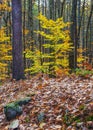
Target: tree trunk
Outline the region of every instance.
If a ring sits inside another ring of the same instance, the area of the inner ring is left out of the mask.
[[[77,12],[76,14],[77,10],[77,0],[73,0],[72,3],[72,12],[71,23],[72,21],[71,30],[71,37],[74,47],[74,49],[72,53],[70,53],[70,58],[69,61],[70,59],[69,64],[71,69],[76,69],[77,65]]]
[[[88,46],[88,32],[91,20],[93,12],[93,1],[91,0],[91,8],[89,17],[86,30],[86,50]]]
[[[12,50],[13,56],[13,73],[12,75],[13,79],[19,80],[24,78],[24,67],[23,63],[22,48],[22,13],[21,0],[12,0],[12,27],[13,31],[12,29],[13,37],[13,44],[12,48],[13,46],[13,52]]]

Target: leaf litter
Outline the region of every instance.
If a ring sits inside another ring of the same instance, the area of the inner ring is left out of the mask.
[[[8,130],[9,126],[11,123],[11,121],[7,121],[5,118],[4,111],[3,113],[3,108],[6,104],[17,100],[23,97],[23,98],[27,96],[31,97],[31,102],[25,106],[23,106],[23,113],[20,117],[15,117],[19,120],[20,124],[20,130],[90,130],[88,129],[93,130],[93,79],[86,79],[72,75],[72,76],[68,77],[68,76],[60,78],[48,78],[44,76],[42,77],[36,76],[31,78],[31,79],[16,81],[14,80],[10,82],[6,82],[3,86],[0,87],[0,130]]]

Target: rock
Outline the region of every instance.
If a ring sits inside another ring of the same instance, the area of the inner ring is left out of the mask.
[[[18,130],[19,126],[19,120],[15,120],[13,121],[12,121],[9,127],[9,130]]]
[[[45,116],[44,112],[40,112],[40,113],[37,118],[38,118],[38,122],[43,122],[45,117]]]
[[[9,121],[16,118],[16,116],[18,116],[22,114],[23,110],[22,109],[22,105],[25,105],[31,101],[31,98],[29,97],[22,99],[18,101],[13,102],[8,104],[4,107],[4,112],[7,120],[9,120]]]
[[[21,115],[23,111],[22,112],[22,107],[14,103],[11,103],[7,105],[4,107],[4,112],[7,120],[9,121],[16,118],[16,116],[17,116]]]
[[[17,113],[16,112],[16,111],[11,108],[7,109],[9,110],[5,110],[5,115],[7,120],[9,121],[16,118]]]
[[[31,98],[29,97],[22,99],[18,101],[16,101],[16,104],[20,105],[20,106],[28,104],[31,100]]]

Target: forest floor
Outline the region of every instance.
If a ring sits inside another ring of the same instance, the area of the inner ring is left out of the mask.
[[[6,104],[10,102],[15,101],[28,96],[31,97],[31,101],[26,105],[23,106],[23,114],[20,116],[15,118],[19,120],[20,124],[19,129],[22,130],[93,130],[93,77],[91,77],[87,79],[73,75],[69,77],[56,78],[52,78],[44,77],[40,78],[39,76],[34,77],[30,79],[17,81],[13,80],[14,81],[3,83],[5,84],[0,87],[0,130],[8,130],[9,125],[13,121],[7,121],[4,114],[3,109]]]

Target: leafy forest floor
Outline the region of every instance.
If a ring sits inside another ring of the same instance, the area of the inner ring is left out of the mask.
[[[10,82],[4,83],[0,88],[0,130],[8,130],[9,125],[13,121],[7,121],[4,114],[3,109],[6,104],[10,102],[15,101],[21,98],[29,96],[31,97],[31,100],[27,105],[23,106],[23,113],[20,117],[15,117],[19,120],[20,124],[19,129],[22,130],[93,130],[93,77],[91,77],[87,79],[73,75],[69,77],[68,76],[60,78],[52,78],[44,77],[40,78],[39,76],[36,76],[30,79],[17,81],[14,80]]]

